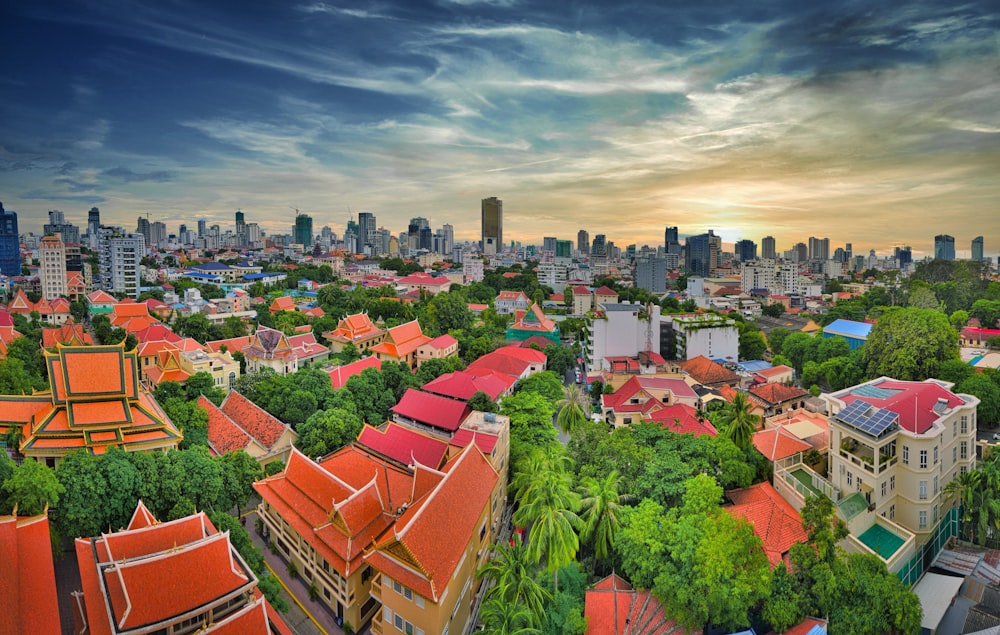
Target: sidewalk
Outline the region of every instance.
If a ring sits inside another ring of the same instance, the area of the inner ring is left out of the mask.
[[[289,612],[282,615],[290,628],[299,635],[344,635],[344,631],[336,625],[336,617],[319,601],[309,599],[308,587],[300,577],[292,578],[287,571],[287,563],[277,554],[272,554],[262,538],[256,533],[254,525],[257,517],[255,512],[249,512],[245,514],[247,530],[254,544],[262,551],[266,563],[274,575],[278,577],[285,591],[291,594],[293,598],[287,597],[286,592],[282,594],[289,606]],[[361,635],[367,634],[371,631],[366,628]]]

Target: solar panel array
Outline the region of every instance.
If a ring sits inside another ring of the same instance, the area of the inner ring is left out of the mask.
[[[861,400],[855,400],[836,415],[839,420],[873,437],[879,437],[898,422],[898,414],[886,409],[875,409],[871,415],[867,417],[867,412],[874,407]]]

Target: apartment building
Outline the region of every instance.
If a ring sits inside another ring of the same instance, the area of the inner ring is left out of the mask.
[[[975,467],[976,409],[979,401],[975,396],[951,393],[952,383],[931,379],[922,382],[903,381],[882,377],[823,397],[829,408],[830,482],[845,495],[860,491],[869,504],[869,509],[914,533],[919,546],[931,536],[943,514],[955,504],[954,498],[946,499],[943,492],[948,482]]]
[[[67,284],[66,253],[65,246],[59,235],[44,236],[39,244],[40,275],[43,299],[49,300],[68,295]]]

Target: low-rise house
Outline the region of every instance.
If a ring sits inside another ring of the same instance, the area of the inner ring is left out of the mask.
[[[570,288],[572,292],[573,302],[572,313],[575,315],[585,315],[594,308],[594,297],[591,291],[588,287],[581,285],[577,285]]]
[[[369,349],[379,360],[406,363],[414,370],[418,365],[417,356],[417,349],[433,339],[423,333],[417,320],[413,320],[401,325],[388,329],[383,340]]]
[[[293,633],[257,589],[257,578],[230,541],[228,532],[219,532],[203,512],[168,522],[158,522],[140,500],[127,529],[91,538],[77,538],[75,546],[82,590],[74,593],[76,632],[98,635],[114,635],[128,633],[260,633],[266,635],[289,635]]]
[[[752,379],[754,383],[772,383],[791,384],[794,380],[794,369],[786,365],[779,365],[755,371],[752,375]]]
[[[42,321],[48,324],[61,325],[72,317],[69,309],[70,303],[67,299],[59,297],[51,300],[41,299],[36,303],[30,301],[22,288],[18,288],[7,308],[8,313],[17,313],[28,317],[34,312],[38,313]]]
[[[105,291],[101,290],[96,290],[86,296],[89,307],[89,310],[92,315],[106,315],[112,313],[114,305],[117,303],[117,299]]]
[[[752,385],[748,392],[751,401],[762,408],[764,417],[772,417],[793,410],[805,407],[805,400],[809,398],[809,393],[797,387],[780,383],[765,383]]]
[[[374,357],[366,357],[348,364],[322,368],[322,370],[330,375],[332,388],[336,389],[344,387],[349,379],[354,376],[359,375],[368,368],[381,369],[381,364],[380,360]]]
[[[699,407],[700,400],[697,394],[683,379],[633,375],[613,393],[601,395],[602,408],[604,420],[617,427],[630,425],[650,416],[654,411],[676,404],[683,404],[693,409]]]
[[[43,353],[49,376],[49,390],[28,395],[0,396],[0,409],[4,414],[3,428],[20,427],[23,432],[19,450],[22,455],[43,461],[52,468],[63,455],[81,449],[100,455],[113,445],[128,451],[155,450],[165,451],[177,447],[182,437],[179,431],[138,379],[138,360],[134,351],[124,351],[124,344],[73,347],[58,345],[56,351]]]
[[[271,303],[269,307],[269,312],[273,314],[282,311],[296,311],[296,305],[293,298],[286,295],[275,298]]]
[[[418,346],[416,353],[417,367],[426,361],[433,359],[443,359],[458,356],[458,341],[452,336],[448,334],[444,334]]]
[[[543,337],[558,345],[560,340],[560,333],[557,323],[545,315],[541,307],[537,304],[532,304],[528,310],[516,310],[514,323],[507,328],[506,339],[514,342],[521,341],[533,336]]]
[[[681,434],[692,433],[695,437],[706,435],[714,438],[718,435],[718,431],[709,420],[700,415],[699,411],[685,403],[675,403],[675,404],[662,407],[649,409],[644,415],[645,420],[659,423],[662,428]]]
[[[58,600],[47,511],[39,516],[0,516],[0,614],[2,621],[0,632],[13,634],[26,633],[45,635],[57,635],[63,631],[58,608]]]
[[[452,283],[446,276],[433,276],[424,272],[416,272],[397,280],[397,286],[403,288],[406,293],[417,292],[425,292],[431,295],[435,295],[449,290]]]
[[[530,298],[522,291],[511,291],[509,290],[500,292],[494,301],[494,308],[499,315],[512,315],[517,311],[526,311],[531,304]]]
[[[458,371],[451,373],[446,373],[423,385],[420,390],[462,401],[468,401],[476,392],[482,392],[488,395],[492,401],[496,401],[502,397],[510,394],[514,383],[506,381],[497,374],[489,373],[479,375],[469,371]]]
[[[523,379],[535,373],[545,371],[547,358],[543,352],[530,348],[523,348],[513,345],[499,348],[479,358],[468,365],[466,371],[478,375],[484,372],[491,372],[515,378],[515,380]]]
[[[110,318],[112,326],[124,329],[127,333],[132,334],[146,329],[161,321],[150,315],[146,304],[134,302],[130,298],[114,304]]]
[[[789,549],[794,545],[806,542],[807,536],[802,524],[802,519],[798,512],[778,493],[770,483],[764,482],[747,488],[727,491],[726,495],[733,504],[723,508],[736,518],[744,518],[752,525],[754,532],[762,541],[764,550],[773,569],[784,560],[787,565]]]
[[[977,328],[973,327],[966,327],[961,330],[960,335],[960,346],[967,347],[981,348],[986,347],[988,342],[996,338],[1000,338],[1000,329]]]
[[[864,345],[868,338],[873,327],[873,324],[843,319],[838,319],[823,328],[822,335],[823,339],[829,339],[835,337],[840,337],[844,339],[848,342],[850,350],[854,350]]]
[[[231,451],[243,450],[263,466],[276,461],[286,461],[298,436],[293,429],[262,409],[235,390],[231,390],[224,400],[221,406],[216,406],[203,395],[199,396],[198,405],[205,409],[208,414],[207,434],[210,449],[218,456]]]
[[[684,362],[679,363],[678,366],[700,385],[712,388],[720,388],[724,386],[734,387],[739,384],[739,377],[736,373],[713,361],[703,356],[699,356]]]

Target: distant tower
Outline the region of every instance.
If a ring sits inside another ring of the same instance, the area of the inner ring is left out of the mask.
[[[366,253],[366,248],[371,250],[371,255],[379,254],[379,248],[376,244],[377,240],[377,224],[375,215],[367,212],[360,212],[358,215],[358,236],[357,253]]]
[[[296,215],[293,231],[293,241],[297,244],[301,244],[305,246],[311,246],[313,240],[312,221],[312,217],[306,214],[300,213]]]
[[[972,260],[980,262],[984,260],[983,254],[984,240],[983,236],[978,236],[972,240],[971,247],[971,256]]]
[[[577,250],[582,254],[589,254],[590,248],[589,235],[586,230],[581,229],[578,231],[577,242]]]
[[[204,238],[208,233],[208,222],[203,218],[198,219],[198,238]]]
[[[741,262],[746,262],[756,260],[757,254],[757,246],[752,240],[744,239],[735,243],[735,255],[737,260]]]
[[[7,276],[21,276],[20,248],[17,215],[15,211],[5,211],[1,202],[0,205],[0,274]]]
[[[245,215],[240,209],[235,212],[235,217],[236,235],[237,245],[241,247],[247,245]]]
[[[934,259],[951,260],[955,260],[955,252],[954,237],[947,235],[936,235],[934,241]]]
[[[710,276],[713,270],[718,267],[721,254],[721,237],[714,234],[713,230],[709,230],[706,234],[688,237],[686,244],[685,266],[688,273],[704,277]]]
[[[664,245],[666,253],[679,255],[683,252],[679,240],[678,228],[675,226],[667,226],[665,229],[665,241]]]
[[[761,246],[761,258],[773,260],[777,258],[776,247],[776,242],[773,236],[767,236],[762,239]]]
[[[495,255],[501,251],[503,243],[502,220],[502,201],[496,197],[490,197],[481,200],[481,223],[482,229],[481,236],[483,253],[487,255]]]

